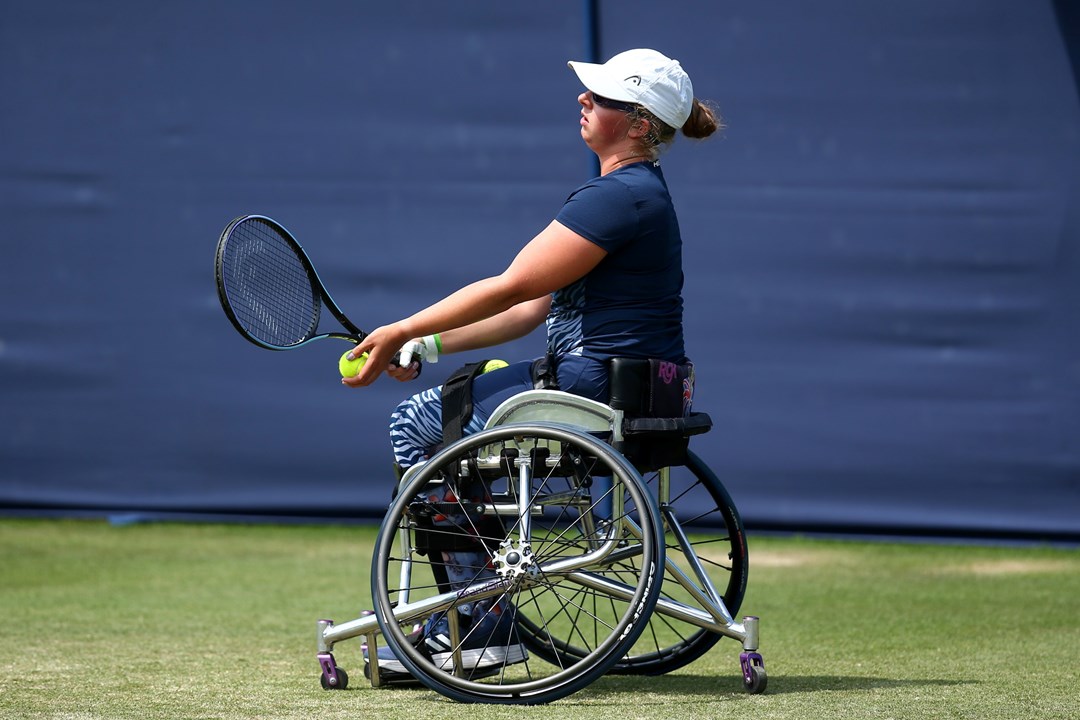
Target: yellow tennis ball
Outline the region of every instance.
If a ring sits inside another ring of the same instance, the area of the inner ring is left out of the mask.
[[[503,368],[508,367],[508,363],[500,359],[493,359],[486,363],[483,368],[482,373],[486,373]]]
[[[355,377],[363,367],[368,357],[368,353],[363,353],[353,361],[348,358],[349,350],[344,353],[339,360],[339,369],[340,373],[343,378]]]

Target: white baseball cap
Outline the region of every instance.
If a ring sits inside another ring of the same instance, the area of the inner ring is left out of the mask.
[[[568,66],[574,70],[585,87],[596,94],[609,99],[642,105],[664,122],[676,129],[680,129],[690,116],[694,97],[691,81],[679,62],[651,49],[633,49],[615,55],[603,64],[569,61]]]

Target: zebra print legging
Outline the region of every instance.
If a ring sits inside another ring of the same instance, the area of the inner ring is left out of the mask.
[[[395,461],[401,468],[407,468],[426,458],[434,448],[442,442],[442,388],[440,386],[422,391],[401,402],[391,416],[390,435]],[[473,383],[473,416],[463,430],[466,435],[480,431],[493,410],[507,398],[532,388],[530,372],[531,361],[526,361],[478,376]]]

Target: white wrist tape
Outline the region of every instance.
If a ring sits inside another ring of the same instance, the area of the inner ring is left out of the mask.
[[[422,348],[422,353],[424,361],[428,363],[437,363],[441,350],[441,340],[438,334],[434,334],[423,337],[420,341]]]
[[[400,362],[403,367],[411,363],[414,356],[424,363],[437,363],[441,349],[441,343],[438,334],[426,336],[417,340],[411,340],[403,345],[399,352]]]

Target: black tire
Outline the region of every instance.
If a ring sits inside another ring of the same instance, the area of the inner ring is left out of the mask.
[[[686,468],[672,468],[670,497],[665,499],[667,508],[690,536],[692,551],[700,560],[730,614],[735,617],[741,605],[747,585],[748,557],[744,526],[730,495],[716,476],[697,455],[690,452]],[[610,668],[609,673],[659,675],[680,668],[702,656],[723,636],[695,625],[663,615],[658,609],[650,615],[647,626],[632,647]],[[581,651],[572,644],[554,647],[530,641],[531,636],[539,629],[521,621],[523,639],[533,652],[555,663],[569,663]],[[680,542],[665,522],[666,559],[692,575]],[[695,605],[686,591],[671,574],[665,572],[660,597]],[[659,472],[646,474],[644,480],[655,498],[658,492]],[[636,559],[631,557],[620,564],[629,576],[637,574]]]
[[[320,684],[324,690],[343,690],[347,688],[348,684],[348,676],[345,670],[335,666],[335,671],[338,678],[338,685],[331,685],[326,675],[324,674],[320,674]]]
[[[750,668],[751,679],[748,683],[744,678],[744,686],[747,692],[751,694],[759,694],[764,693],[767,687],[767,674],[763,666],[755,665]]]
[[[396,658],[423,684],[457,701],[509,704],[540,704],[562,698],[590,684],[624,656],[643,629],[659,594],[664,550],[658,508],[637,471],[618,452],[584,432],[559,424],[531,423],[496,427],[468,437],[441,451],[419,470],[393,503],[378,534],[373,562],[372,590],[379,626]],[[487,597],[508,603],[517,621],[531,628],[530,644],[552,646],[572,644],[579,650],[567,662],[550,664],[535,653],[520,663],[488,671],[488,677],[470,677],[435,664],[419,642],[406,636],[426,617],[454,607]],[[460,538],[463,532],[479,537],[498,577],[474,582],[468,594],[439,590],[438,570],[416,550],[445,534]],[[515,508],[521,480],[514,457],[533,472],[527,486],[530,531],[524,538]],[[430,487],[460,473],[453,507],[426,499]],[[424,515],[459,518],[460,527],[454,532],[427,524]],[[504,541],[531,560],[527,566],[511,566]],[[613,552],[634,559],[635,573],[607,560]],[[610,524],[603,497],[622,509]]]

